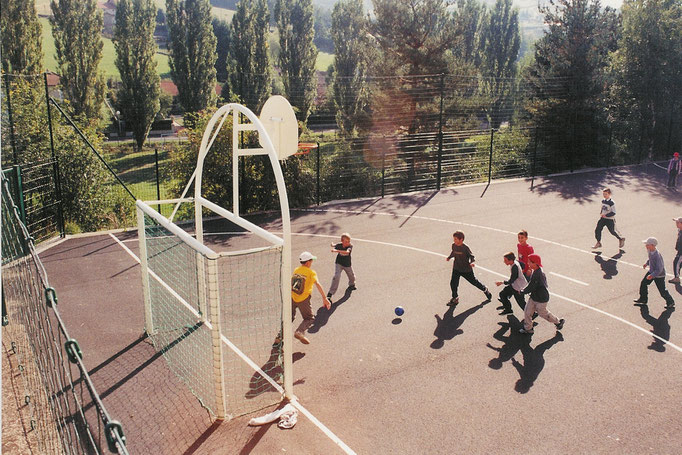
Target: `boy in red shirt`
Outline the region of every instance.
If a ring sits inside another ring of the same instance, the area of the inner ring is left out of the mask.
[[[528,238],[528,234],[526,230],[521,230],[518,234],[518,242],[517,246],[518,254],[518,259],[523,267],[523,272],[526,276],[530,276],[531,272],[529,265],[528,257],[532,254],[534,254],[534,250],[532,246],[527,243]]]

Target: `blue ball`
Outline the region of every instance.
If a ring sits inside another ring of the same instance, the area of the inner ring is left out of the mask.
[[[396,307],[394,311],[397,316],[402,316],[404,313],[404,309],[402,307],[398,306],[399,307]]]

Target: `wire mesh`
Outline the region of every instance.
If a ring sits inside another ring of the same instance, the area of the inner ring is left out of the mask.
[[[3,339],[10,338],[21,379],[27,416],[31,423],[32,436],[29,441],[36,444],[41,453],[96,454],[110,451],[123,454],[127,453],[123,431],[110,429],[115,422],[110,418],[90,380],[76,341],[70,338],[57,309],[56,293],[49,285],[47,276],[26,228],[21,222],[19,213],[10,196],[9,182],[2,177],[2,297],[8,313],[8,325],[3,331]]]

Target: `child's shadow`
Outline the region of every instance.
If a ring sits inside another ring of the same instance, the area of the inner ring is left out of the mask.
[[[281,342],[274,342],[271,348],[270,356],[266,363],[261,367],[261,371],[277,384],[282,384],[283,378],[283,369],[281,355]],[[266,392],[271,392],[276,390],[272,383],[259,372],[254,372],[249,382],[249,389],[245,395],[245,398],[250,399],[254,398]],[[294,352],[292,356],[294,363],[304,357],[306,353]],[[302,379],[293,384],[305,382]]]
[[[619,249],[619,253],[605,260],[602,256],[601,252],[595,253],[595,260],[600,266],[604,274],[603,279],[610,279],[614,276],[618,274],[617,266],[618,262],[617,262],[623,255],[623,251]]]
[[[522,326],[520,321],[513,315],[508,315],[507,322],[499,322],[500,329],[493,334],[493,338],[503,343],[502,347],[495,347],[488,343],[487,346],[499,353],[498,357],[494,358],[489,361],[489,367],[496,370],[501,369],[503,363],[508,361],[525,345],[529,344],[529,337],[519,333],[517,329]],[[507,331],[509,331],[509,336],[504,336]]]
[[[325,325],[326,325],[330,317],[339,306],[349,299],[352,293],[351,288],[346,288],[344,295],[339,299],[334,301],[328,311],[324,306],[319,307],[315,316],[315,320],[312,326],[308,330],[309,333],[316,333]]]
[[[515,391],[522,394],[527,393],[533,385],[545,365],[544,353],[555,344],[564,340],[561,332],[556,332],[554,337],[545,341],[534,348],[527,344],[522,345],[520,350],[523,356],[524,362],[522,366],[515,358],[511,357],[511,362],[517,370],[520,376],[519,380],[515,383]]]
[[[669,340],[670,334],[670,328],[669,319],[675,308],[668,308],[664,310],[658,318],[654,318],[649,313],[648,305],[640,305],[640,311],[644,320],[652,326],[651,334],[656,335],[648,349],[663,353],[666,349],[664,340]]]
[[[431,343],[430,347],[434,349],[439,349],[443,347],[445,340],[451,340],[457,335],[462,334],[464,330],[458,329],[468,317],[490,302],[486,300],[478,305],[472,307],[456,316],[452,316],[456,307],[451,305],[441,318],[439,315],[435,315],[437,321],[437,325],[434,331],[435,340]]]

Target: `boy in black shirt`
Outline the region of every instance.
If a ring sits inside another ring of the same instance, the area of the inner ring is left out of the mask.
[[[451,252],[446,261],[454,258],[453,266],[450,284],[452,294],[452,298],[447,304],[453,306],[459,304],[458,291],[459,280],[461,276],[470,283],[484,292],[488,301],[491,301],[492,296],[487,287],[478,281],[474,275],[473,269],[474,265],[474,256],[468,246],[463,243],[465,238],[464,233],[460,231],[456,231],[453,235],[453,242]]]
[[[351,259],[352,248],[350,235],[344,232],[341,236],[341,243],[331,244],[331,253],[337,253],[335,264],[335,271],[327,297],[330,302],[333,295],[337,290],[340,280],[341,272],[344,271],[348,277],[349,281],[348,289],[352,290],[356,290],[355,281],[355,275],[352,268]]]

